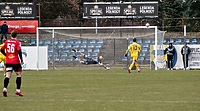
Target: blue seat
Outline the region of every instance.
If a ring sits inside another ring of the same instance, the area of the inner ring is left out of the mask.
[[[76,45],[77,44],[80,44],[81,42],[81,40],[75,40]]]
[[[68,39],[67,44],[73,44],[75,42],[73,40],[69,40]]]
[[[137,43],[140,44],[142,44],[142,42],[143,44],[142,39],[137,39]]]
[[[93,52],[92,48],[88,48],[87,51],[88,52]]]
[[[79,44],[74,44],[73,47],[74,48],[76,49],[79,48]]]
[[[163,39],[163,44],[164,44],[168,41],[166,39]]]
[[[181,44],[182,43],[182,39],[178,38],[175,40],[175,44]]]
[[[58,40],[55,40],[53,41],[55,46],[56,45],[58,44]]]
[[[100,51],[101,50],[97,48],[96,50],[95,48],[93,52],[95,52],[99,53]]]
[[[74,52],[70,52],[68,56],[71,57],[75,55],[75,53]]]
[[[36,45],[36,40],[32,40],[31,38],[29,46],[30,45]]]
[[[66,44],[66,41],[62,39],[62,40],[59,41],[60,44]]]
[[[48,49],[48,54],[49,52],[52,53],[53,51],[53,49]]]
[[[64,45],[63,44],[59,44],[58,47],[60,49],[64,48]]]
[[[71,44],[66,44],[65,48],[67,49],[72,47]]]
[[[98,45],[99,44],[103,44],[104,41],[99,39],[100,40],[97,40]]]
[[[102,46],[102,44],[98,43],[97,45],[96,43],[96,48],[101,48]]]
[[[86,57],[90,57],[91,55],[91,53],[89,52],[84,54],[88,56]]]
[[[174,39],[170,38],[172,39],[169,39],[168,43],[174,43]]]
[[[190,39],[186,38],[185,42],[188,43],[190,43]]]
[[[56,56],[54,56],[54,61],[57,62],[59,61],[59,58]]]
[[[150,61],[150,56],[146,56],[145,59],[146,61]]]
[[[192,44],[197,44],[198,42],[196,38],[193,38],[191,41]]]
[[[63,53],[62,52],[61,57],[65,57],[66,58],[67,57],[67,53]]]
[[[150,46],[148,45],[150,44],[146,43],[144,45],[143,43],[143,48],[146,48]]]
[[[80,48],[86,48],[87,46],[87,44],[86,43],[82,43],[80,46]]]
[[[89,43],[88,48],[94,48],[94,44],[90,44]]]
[[[39,45],[43,45],[43,40],[39,40]]]
[[[97,57],[98,55],[98,53],[95,53],[95,52],[90,55],[93,57]]]
[[[70,56],[69,58],[68,56],[67,61],[73,61],[73,60]]]
[[[85,49],[81,48],[83,49],[79,49],[79,52],[85,52]]]
[[[52,53],[50,51],[48,54],[49,59],[50,58],[52,57]]]
[[[143,61],[144,60],[144,56],[143,58],[142,56],[138,58],[138,61]]]
[[[148,48],[142,48],[142,52],[147,52],[148,50]]]
[[[155,39],[152,39],[151,42],[153,44],[155,44]]]
[[[95,44],[96,42],[97,41],[93,39],[88,42],[91,43]]]
[[[63,52],[66,53],[70,52],[70,50],[68,49],[64,49]]]
[[[140,56],[145,56],[145,53],[144,52],[140,52],[139,55]]]
[[[62,49],[56,49],[56,53],[61,53],[62,51]]]
[[[123,57],[122,60],[123,61],[127,61],[127,57]]]
[[[88,42],[88,40],[82,40],[82,43],[87,44]]]
[[[44,43],[44,45],[50,45],[51,44],[51,40],[45,40]]]
[[[149,44],[151,43],[151,40],[150,39],[146,39],[144,42],[144,43]]]
[[[65,62],[66,61],[66,57],[61,57],[60,60],[60,62]]]
[[[131,44],[133,43],[133,40],[129,40],[128,43]]]
[[[76,57],[77,56],[79,59],[82,55],[79,53],[77,53]]]

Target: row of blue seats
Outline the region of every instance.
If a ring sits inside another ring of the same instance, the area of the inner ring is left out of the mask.
[[[74,40],[59,40],[55,39],[53,42],[54,45],[61,44],[82,44],[80,43],[86,44],[90,44],[88,43],[93,44],[97,44],[95,43],[99,44],[103,44],[104,41],[100,39],[95,40],[97,39],[88,39],[78,40],[80,39]],[[48,40],[39,40],[39,45],[51,45],[52,44],[52,40],[46,39]],[[36,45],[36,40],[30,40],[30,44],[28,45]]]
[[[172,43],[177,44],[181,44],[185,42],[189,44],[196,44],[200,43],[200,41],[196,38],[185,38],[187,39],[181,38],[171,38],[169,39],[163,39],[163,44]],[[155,39],[142,38],[144,39],[139,38],[138,40],[137,38],[137,43],[142,44],[146,43],[147,44],[154,44],[155,43]],[[129,43],[132,43],[132,40],[129,40]]]
[[[77,51],[82,52],[95,52],[99,53],[100,52],[100,48],[89,48],[87,49],[81,48]],[[65,53],[74,52],[70,49],[55,49],[55,52],[58,53]],[[53,49],[49,49],[48,52],[49,53],[53,53]]]
[[[139,56],[138,59],[139,62],[146,61],[150,61],[150,56]],[[128,61],[126,60],[132,61],[132,59],[128,59],[127,57],[123,57],[122,60],[123,61]]]
[[[72,61],[73,60],[73,56],[78,56],[76,57],[81,58],[81,54],[79,53],[77,54],[72,52],[70,53],[60,53],[62,54],[55,53],[53,56],[53,53],[48,53],[48,56],[49,60],[53,60],[52,59],[54,56],[54,61],[62,61],[60,62],[65,61]],[[100,53],[96,52],[93,52],[89,53],[85,53],[87,56],[92,57],[98,57],[98,54]]]
[[[60,44],[56,46],[55,45],[54,48],[58,49],[62,48],[63,49],[67,49],[76,48],[74,49],[83,48],[100,48],[104,45],[100,44],[76,44],[70,45],[72,44],[68,44],[62,45],[64,44]],[[49,45],[48,47],[49,49],[53,49],[53,47],[53,46]]]

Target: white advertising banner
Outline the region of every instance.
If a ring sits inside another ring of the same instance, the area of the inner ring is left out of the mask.
[[[200,67],[200,45],[187,45],[190,47],[191,51],[191,52],[189,56],[188,66],[192,69],[199,69]],[[185,67],[182,65],[184,64],[183,62],[183,58],[181,52],[181,48],[184,46],[182,45],[174,45],[176,49],[177,55],[177,61],[175,58],[174,63],[174,68],[181,68]]]
[[[22,46],[22,54],[24,62],[24,64],[22,66],[23,70],[37,70],[37,47],[35,46]],[[41,70],[48,70],[48,47],[46,46],[40,46],[39,49],[39,54],[38,69]],[[1,69],[2,71],[3,64],[2,62],[1,65]]]
[[[191,52],[188,58],[189,58],[188,64],[189,68],[194,69],[200,69],[200,45],[187,45],[190,47],[191,51]],[[173,68],[179,69],[183,69],[184,67],[183,59],[183,55],[181,53],[181,48],[185,45],[174,45],[174,46],[176,50],[175,55],[174,53],[173,64]],[[163,50],[158,50],[158,56],[157,65],[158,69],[162,69],[166,68],[166,59],[167,57],[163,55],[164,51],[165,48],[169,46],[168,45],[164,45],[163,48]],[[151,46],[150,49],[151,59],[150,57],[151,66],[154,66],[155,62],[154,59],[155,61],[154,54],[154,46]],[[152,69],[154,69],[153,67]]]

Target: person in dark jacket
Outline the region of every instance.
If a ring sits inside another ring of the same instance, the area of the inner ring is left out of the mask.
[[[182,59],[183,57],[184,70],[189,69],[188,64],[188,57],[191,51],[190,47],[187,46],[187,43],[185,43],[185,44],[181,49]]]
[[[173,43],[169,43],[169,46],[164,50],[164,54],[167,54],[167,65],[168,69],[166,70],[173,70],[173,57],[175,53],[175,47],[171,44]]]
[[[5,20],[3,24],[1,27],[1,32],[2,34],[1,39],[1,43],[4,42],[2,41],[5,36],[6,41],[7,40],[8,26]]]

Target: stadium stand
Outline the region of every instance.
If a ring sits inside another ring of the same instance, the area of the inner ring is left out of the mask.
[[[175,40],[175,44],[181,44],[182,43],[182,39],[180,38],[178,38]]]
[[[31,38],[29,46],[30,45],[31,46],[35,46],[36,44],[36,40],[32,40]]]
[[[191,43],[193,44],[197,44],[198,42],[196,38],[192,38]]]
[[[84,52],[87,55],[93,57],[97,57],[101,54],[105,55],[109,55],[107,56],[109,59],[113,59],[113,46],[114,42],[111,40],[91,39],[66,39],[68,40],[62,39],[54,39],[53,43],[54,47],[52,45],[52,41],[51,39],[41,40],[39,42],[40,45],[48,46],[48,60],[51,61],[53,56],[56,62],[72,61],[73,61],[73,55],[78,55],[76,56],[81,57],[81,55],[77,53],[75,53],[70,49],[74,48],[80,51],[80,52]],[[146,63],[150,61],[150,52],[149,54],[150,45],[155,43],[155,39],[154,38],[146,39],[138,38],[137,41],[140,44],[142,48],[142,51],[143,52],[139,53],[139,58],[138,60],[143,63]],[[175,37],[173,38],[165,38],[162,42],[166,45],[171,42],[177,45],[180,44],[184,44],[184,40],[185,41],[189,44],[199,44],[199,42],[197,38],[188,38],[185,40],[186,39],[180,37],[176,38]],[[127,47],[127,41],[125,38],[123,42],[121,40],[117,41],[115,41],[116,45],[115,47],[118,52],[114,52],[116,53],[115,58],[119,59],[121,61],[127,61],[127,58],[123,56],[124,52]],[[34,40],[30,40],[29,44],[30,46],[34,46],[36,45],[36,41]],[[129,39],[128,44],[132,43],[132,39]],[[121,52],[119,52],[117,48],[121,48]],[[131,60],[129,55],[129,57],[129,63]],[[105,53],[105,52],[109,52],[110,53]],[[53,54],[53,50],[54,50],[54,54]]]

